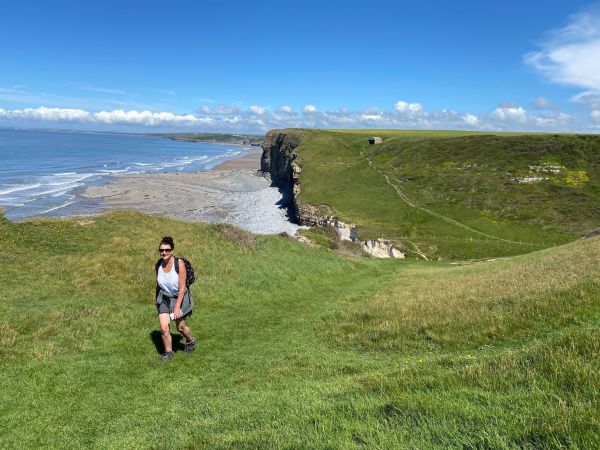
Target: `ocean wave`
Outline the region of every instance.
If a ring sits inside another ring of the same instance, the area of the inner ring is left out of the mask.
[[[104,174],[111,174],[122,173],[126,173],[128,172],[130,168],[128,167],[124,169],[101,169],[98,171]]]
[[[44,214],[60,209],[70,205],[74,203],[74,201],[70,201],[65,203],[48,209],[43,211],[39,212],[39,214]]]
[[[40,197],[52,194],[53,198],[54,197],[60,196],[65,194],[71,190],[81,186],[81,184],[74,182],[75,183],[70,183],[66,185],[61,185],[58,187],[52,189],[48,189],[40,192],[35,192],[35,197]]]
[[[25,202],[19,201],[21,202],[16,202],[13,200],[18,200],[13,198],[7,199],[3,198],[2,200],[1,198],[1,204],[4,206],[16,207],[20,207],[25,205]]]
[[[41,186],[41,183],[34,183],[36,184],[20,185],[13,185],[7,188],[3,189],[0,190],[0,195],[8,194],[21,191],[29,190],[37,188]]]
[[[98,175],[97,173],[93,173],[87,172],[81,173],[74,172],[70,173],[58,174],[42,176],[38,178],[38,179],[42,186],[57,186],[80,182],[87,179]]]

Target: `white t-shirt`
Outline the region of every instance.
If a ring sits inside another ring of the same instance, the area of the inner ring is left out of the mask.
[[[157,282],[160,288],[166,293],[171,296],[176,296],[179,291],[179,278],[178,274],[175,269],[175,265],[178,261],[174,259],[173,263],[169,272],[165,272],[162,266],[159,266],[157,277]]]

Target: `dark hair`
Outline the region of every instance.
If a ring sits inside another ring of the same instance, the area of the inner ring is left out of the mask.
[[[173,239],[171,236],[166,236],[164,237],[163,237],[159,245],[159,246],[165,244],[165,245],[169,245],[172,248],[170,249],[174,249],[175,247]]]

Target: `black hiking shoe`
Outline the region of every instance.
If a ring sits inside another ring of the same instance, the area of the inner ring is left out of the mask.
[[[193,338],[191,341],[187,342],[186,343],[183,351],[186,353],[190,353],[194,351],[197,342],[196,338]]]
[[[159,359],[162,361],[166,361],[172,359],[174,355],[174,352],[172,351],[168,352],[166,352],[159,356]]]

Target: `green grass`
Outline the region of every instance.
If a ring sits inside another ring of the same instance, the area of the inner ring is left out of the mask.
[[[430,259],[452,259],[459,260],[516,255],[571,241],[597,227],[600,219],[600,136],[587,135],[461,132],[457,131],[337,130],[277,130],[270,133],[284,132],[290,137],[301,136],[301,143],[296,149],[302,169],[300,180],[302,189],[298,197],[300,204],[326,205],[342,220],[357,223],[360,238],[385,237],[406,250],[409,256],[425,255]],[[534,166],[561,166],[558,174],[543,172]],[[368,145],[367,138],[375,134],[385,139],[381,145]],[[548,178],[540,182],[524,183],[515,180],[535,176]]]
[[[308,247],[276,236],[251,238],[235,229],[192,224],[124,212],[92,218],[11,223],[0,219],[0,245],[3,249],[0,291],[4,312],[0,321],[0,419],[0,447],[7,448],[464,448],[597,448],[599,444],[600,341],[598,259],[600,240],[596,238],[503,261],[462,265],[341,258],[332,251]],[[197,306],[190,324],[201,344],[191,357],[178,350],[174,360],[161,364],[157,359],[158,324],[153,304],[153,270],[158,242],[164,233],[175,236],[177,253],[192,260],[198,277],[192,290]]]

